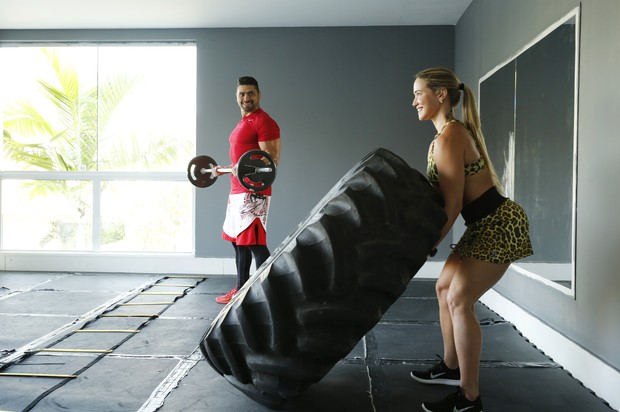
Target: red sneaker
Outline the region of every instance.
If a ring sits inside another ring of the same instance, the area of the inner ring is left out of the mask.
[[[237,289],[235,288],[231,290],[227,293],[227,294],[216,297],[215,301],[218,303],[223,304],[227,304],[237,292]]]

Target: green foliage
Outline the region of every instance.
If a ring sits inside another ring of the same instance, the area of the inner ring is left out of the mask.
[[[78,70],[63,60],[57,51],[49,49],[40,49],[54,76],[49,79],[38,79],[37,83],[43,100],[35,102],[23,101],[16,102],[7,109],[5,114],[4,129],[10,132],[8,145],[12,150],[5,152],[5,156],[23,165],[26,170],[51,170],[58,171],[97,170],[97,158],[98,136],[103,134],[114,112],[122,101],[131,91],[139,81],[139,76],[122,75],[103,79],[100,85],[84,89],[80,87],[80,80]],[[23,141],[19,142],[10,135],[19,136]],[[8,135],[4,134],[5,146]]]
[[[119,106],[141,80],[141,76],[127,73],[101,79],[99,85],[85,88],[81,87],[78,69],[70,64],[56,50],[43,48],[41,52],[52,74],[49,78],[36,80],[42,98],[31,101],[18,101],[9,106],[4,114],[3,137],[4,157],[22,166],[23,170],[64,171],[97,171],[100,167],[104,170],[144,170],[144,164],[152,168],[168,164],[176,159],[177,150],[171,138],[159,138],[148,147],[141,147],[136,136],[131,136],[130,151],[127,144],[112,146],[112,151],[103,159],[98,159],[100,139],[104,136],[116,141],[106,130]],[[24,184],[29,188],[31,197],[47,196],[53,193],[60,193],[75,202],[75,210],[81,218],[89,207],[93,195],[80,184],[72,184],[70,180],[47,181],[38,180]],[[47,234],[41,241],[42,246],[56,238],[66,245],[75,234],[75,230],[55,220],[51,225]],[[104,236],[116,240],[124,235],[124,227]]]
[[[103,245],[117,242],[124,239],[125,235],[125,225],[121,223],[115,223],[106,228],[102,228],[101,235],[101,244]]]

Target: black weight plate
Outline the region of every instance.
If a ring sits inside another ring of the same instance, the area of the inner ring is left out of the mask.
[[[237,176],[240,182],[247,190],[254,191],[261,191],[266,189],[272,185],[276,177],[276,166],[274,160],[267,152],[260,150],[252,150],[245,153],[239,160],[237,164]],[[272,171],[262,171],[258,169],[268,168]]]
[[[210,172],[204,172],[205,169],[210,169],[218,165],[215,160],[208,156],[204,155],[194,157],[189,163],[187,170],[187,176],[189,181],[196,186],[201,188],[205,188],[210,186],[217,180],[217,176],[212,176]]]

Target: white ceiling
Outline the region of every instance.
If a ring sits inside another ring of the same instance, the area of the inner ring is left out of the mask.
[[[0,29],[110,29],[248,27],[310,27],[333,26],[384,26],[407,25],[455,25],[473,0],[0,0]]]

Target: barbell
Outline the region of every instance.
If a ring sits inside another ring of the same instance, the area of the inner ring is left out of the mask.
[[[267,152],[260,150],[250,150],[242,155],[235,166],[227,168],[222,167],[216,170],[220,173],[232,173],[236,167],[236,176],[239,181],[247,190],[254,191],[261,191],[271,186],[275,179],[276,175],[276,166],[272,157]],[[200,155],[195,157],[189,162],[187,172],[188,180],[197,187],[204,188],[211,186],[217,179],[215,172],[217,164],[213,158],[205,155]]]

